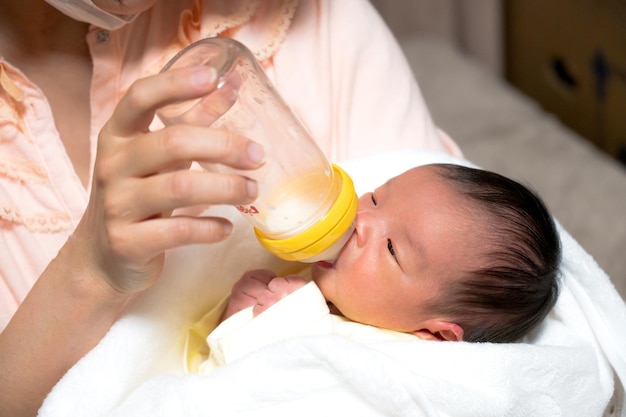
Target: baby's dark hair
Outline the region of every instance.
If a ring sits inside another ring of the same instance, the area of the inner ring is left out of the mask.
[[[518,340],[544,319],[556,302],[559,291],[559,271],[561,260],[561,244],[554,221],[540,197],[528,188],[513,180],[489,171],[448,164],[436,164],[436,170],[455,190],[468,199],[486,221],[478,222],[476,226],[482,241],[480,250],[482,267],[476,270],[466,271],[444,290],[443,303],[437,303],[438,314],[445,314],[464,329],[463,341],[471,342],[512,342]]]

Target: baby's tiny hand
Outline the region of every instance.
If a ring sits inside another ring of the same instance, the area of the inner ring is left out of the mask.
[[[256,304],[253,308],[253,315],[256,316],[266,310],[280,300],[300,288],[307,284],[307,281],[301,277],[296,275],[288,275],[285,277],[274,277],[268,284],[265,290],[258,294],[256,300]]]
[[[267,289],[269,283],[276,275],[273,271],[269,270],[261,269],[248,271],[234,284],[231,292],[231,296],[226,310],[223,315],[222,320],[226,319],[237,312],[246,308],[257,304],[257,296]]]

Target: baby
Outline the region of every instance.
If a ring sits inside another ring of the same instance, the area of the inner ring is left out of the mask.
[[[359,199],[354,232],[333,264],[320,262],[310,267],[311,283],[297,274],[280,277],[268,270],[249,271],[235,284],[223,319],[251,306],[250,318],[260,319],[273,304],[277,306],[297,294],[302,287],[313,287],[331,314],[345,321],[430,340],[481,342],[512,342],[518,340],[545,317],[556,301],[558,293],[558,275],[561,253],[560,240],[553,220],[540,198],[521,184],[492,172],[449,164],[433,164],[414,168],[394,178]],[[221,324],[216,330],[222,338]],[[301,299],[295,307],[306,304]]]

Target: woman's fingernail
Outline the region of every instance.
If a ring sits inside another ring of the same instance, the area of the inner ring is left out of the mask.
[[[191,76],[191,80],[194,85],[204,85],[209,84],[215,82],[217,76],[217,72],[215,68],[211,67],[200,67],[193,72]]]
[[[256,182],[248,179],[246,184],[249,197],[254,198],[256,198],[258,193],[258,186]]]
[[[253,162],[257,164],[264,162],[265,156],[264,150],[262,146],[254,142],[251,142],[248,146],[247,151],[249,159]]]
[[[224,236],[228,236],[232,233],[233,227],[231,223],[224,223],[223,226],[223,230]]]

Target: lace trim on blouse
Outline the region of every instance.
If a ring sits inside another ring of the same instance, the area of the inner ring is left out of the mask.
[[[72,223],[70,218],[66,213],[53,211],[45,212],[23,212],[8,202],[0,201],[0,224],[3,223],[2,220],[24,226],[30,231],[35,232],[55,233],[64,230],[68,230],[72,228]]]
[[[10,97],[17,101],[22,101],[24,97],[24,93],[22,91],[11,79],[7,73],[4,65],[0,62],[0,86],[8,93]]]
[[[44,168],[38,164],[25,160],[6,157],[0,154],[0,177],[4,177],[16,182],[23,183],[35,183],[42,184],[48,182],[48,177]]]
[[[231,5],[235,3],[234,8],[228,11],[228,16],[219,16],[214,22],[210,22],[208,27],[203,28],[203,37],[214,37],[222,34],[231,29],[242,25],[251,19],[259,8],[260,0],[232,2]],[[187,45],[191,43],[193,38],[189,36],[189,29],[192,28],[199,32],[202,20],[202,0],[195,0],[191,10],[186,10],[181,16],[179,30],[179,38],[181,42]]]
[[[247,45],[260,63],[271,58],[278,50],[284,41],[300,0],[279,0],[276,6],[258,0],[233,2],[232,9],[227,11],[225,15],[221,15],[217,18],[208,22],[201,29],[202,21],[202,0],[195,0],[192,9],[184,11],[180,18],[178,37],[181,45],[190,45],[195,38],[193,34],[202,31],[201,37],[230,36],[235,37],[237,30],[254,19],[258,12],[263,13],[263,7],[275,7],[267,24],[267,32],[264,38],[252,45]]]
[[[0,62],[0,130],[8,126],[15,128],[17,132],[24,132],[21,114],[23,113],[23,102],[25,95],[21,88],[13,81],[12,77],[15,76],[3,62]],[[9,142],[16,138],[14,134],[7,134],[8,132],[3,130],[0,136],[0,143]]]
[[[21,119],[19,114],[24,97],[24,91],[12,80],[11,75],[4,64],[0,62],[0,91],[5,93],[4,98],[0,93],[0,144],[7,143],[17,140],[25,140],[32,142],[23,132]],[[9,201],[0,200],[0,227],[7,227],[6,223],[23,226],[33,232],[55,233],[65,230],[71,230],[73,226],[70,216],[66,213],[57,211],[33,212],[21,210]],[[32,161],[0,153],[0,177],[19,184],[45,184],[50,180],[44,167]]]
[[[215,7],[219,9],[219,12],[205,14],[203,8],[212,8],[212,2],[205,0],[193,0],[191,7],[183,11],[180,16],[176,42],[171,43],[158,60],[148,66],[142,76],[152,75],[159,72],[174,55],[197,40],[212,37],[220,36],[236,38],[239,31],[244,31],[250,27],[260,34],[253,42],[248,39],[245,43],[262,66],[266,67],[271,64],[271,59],[281,46],[285,39],[295,13],[299,4],[299,0],[235,0],[219,1]],[[267,21],[261,25],[252,21],[259,16]]]
[[[271,58],[279,49],[284,41],[299,3],[299,0],[285,0],[282,4],[280,12],[276,16],[271,25],[272,31],[271,29],[264,45],[254,51],[255,57],[261,62]]]
[[[32,142],[28,135],[24,135],[24,130],[21,126],[23,122],[19,115],[24,97],[24,93],[19,87],[11,78],[6,69],[4,64],[0,62],[0,87],[6,94],[3,98],[0,94],[0,144],[26,139],[28,142]],[[12,156],[0,152],[0,176],[19,183],[44,183],[48,181],[48,177],[45,168],[35,162]]]

